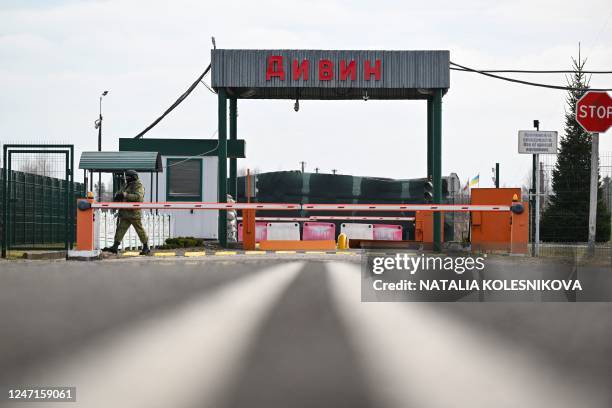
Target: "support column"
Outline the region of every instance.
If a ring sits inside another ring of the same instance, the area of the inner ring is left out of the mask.
[[[426,177],[428,178],[433,176],[433,152],[434,154],[433,145],[433,130],[434,126],[433,119],[433,98],[429,97],[427,100],[427,172]]]
[[[590,171],[590,186],[589,209],[588,240],[588,249],[589,255],[593,256],[595,253],[596,231],[596,222],[598,194],[599,155],[599,133],[592,133],[592,139]]]
[[[229,140],[237,140],[237,98],[230,98],[229,113],[229,129],[230,127],[229,136]],[[237,158],[233,157],[229,159],[229,185],[228,190],[233,199],[237,201]]]
[[[441,167],[442,141],[442,101],[443,89],[437,89],[434,91],[433,106],[433,149],[432,166],[433,178],[432,182],[433,186],[433,202],[440,205],[442,201],[442,171]],[[434,251],[441,251],[441,212],[434,212],[433,223],[433,231]]]
[[[3,162],[2,160],[3,167],[1,170],[3,173],[2,181],[3,215],[3,223],[2,240],[1,257],[6,259],[7,255],[8,237],[9,239],[8,230],[8,207],[9,199],[8,201],[9,187],[10,185],[8,181],[9,174],[8,170],[7,157],[7,149],[6,144],[3,148]]]
[[[227,98],[225,89],[221,88],[218,91],[218,179],[218,202],[223,203],[227,203]],[[218,220],[218,238],[219,242],[222,247],[227,247],[227,211],[219,211]]]

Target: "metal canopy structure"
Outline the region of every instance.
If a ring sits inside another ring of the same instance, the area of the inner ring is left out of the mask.
[[[218,139],[195,139],[145,138],[136,139],[134,138],[119,138],[119,150],[122,152],[132,152],[153,151],[158,152],[162,156],[189,156],[208,157],[217,155]],[[227,154],[229,158],[245,158],[245,140],[232,140],[227,142]]]
[[[362,99],[366,94],[369,99],[428,99],[433,89],[448,89],[450,85],[449,51],[363,51],[317,50],[234,50],[220,49],[212,51],[212,70],[211,83],[214,89],[226,88],[230,97],[254,99],[302,99],[347,100]]]
[[[157,152],[135,152],[121,151],[117,152],[109,151],[103,151],[101,152],[96,151],[92,152],[82,152],[79,164],[79,169],[97,172],[121,172],[130,169],[140,172],[161,172],[162,168],[161,155]]]
[[[422,51],[329,50],[261,50],[215,49],[211,51],[211,84],[218,94],[218,175],[219,179],[218,201],[225,204],[227,197],[227,100],[229,99],[230,142],[237,139],[237,99],[289,99],[346,100],[370,99],[399,100],[413,99],[427,101],[427,174],[433,184],[433,203],[440,204],[442,196],[441,157],[442,99],[450,86],[450,56],[448,50]],[[219,241],[222,246],[227,246],[227,213],[219,211]],[[434,212],[434,248],[441,249],[441,218],[439,212]],[[230,158],[229,181],[229,193],[236,197],[236,158]]]

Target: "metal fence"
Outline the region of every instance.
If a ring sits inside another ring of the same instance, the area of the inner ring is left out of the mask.
[[[64,197],[70,193],[69,182],[61,179],[18,171],[10,171],[8,175],[13,185],[10,197],[12,204],[9,209],[8,220],[11,225],[9,237],[10,248],[18,249],[64,247],[66,231],[69,227],[66,223]],[[83,183],[75,183],[72,201],[82,196]],[[0,188],[0,213],[4,212],[4,189]],[[3,218],[0,222],[0,243],[4,238],[5,228]],[[4,171],[0,171],[0,184],[5,184]]]
[[[445,241],[450,241],[464,243],[470,242],[470,226],[471,214],[468,212],[444,212],[445,236]],[[471,202],[470,195],[468,190],[463,190],[460,185],[454,189],[450,189],[448,198],[444,202],[448,204],[470,204]],[[449,234],[450,231],[453,235]],[[450,240],[447,238],[451,237]]]
[[[174,228],[173,223],[174,220],[171,214],[142,211],[142,224],[149,240],[148,245],[153,248],[164,245],[166,240],[173,237]],[[95,249],[101,249],[105,247],[109,247],[113,245],[117,222],[117,212],[113,210],[96,210],[94,217],[94,233],[96,238]],[[130,227],[121,242],[120,248],[124,249],[129,248],[136,248],[143,247],[133,227]]]
[[[73,183],[72,174],[73,146],[69,145],[21,145],[4,145],[3,150],[3,160],[0,173],[0,213],[4,215],[0,221],[0,242],[4,251],[32,249],[65,249],[71,246],[75,235],[74,214],[76,198],[83,196],[84,185],[80,183]]]
[[[541,234],[540,255],[549,256],[558,256],[575,255],[579,256],[585,251],[588,228],[588,205],[580,205],[556,211],[554,215],[547,214],[546,210],[551,206],[551,199],[555,193],[552,185],[554,172],[557,160],[557,155],[540,155],[538,167],[540,182],[540,209],[542,216],[540,224]],[[602,152],[599,158],[600,188],[601,198],[607,211],[612,211],[612,152]],[[582,166],[577,166],[576,174],[564,175],[572,180],[568,185],[568,190],[559,190],[563,193],[575,196],[577,201],[580,200],[588,202],[590,187],[588,174],[583,174]],[[599,242],[596,248],[597,252],[607,257],[612,251],[612,235],[606,238],[608,242]],[[545,222],[556,224],[554,230],[546,228]],[[545,215],[550,219],[544,220]],[[612,219],[610,228],[612,232]]]

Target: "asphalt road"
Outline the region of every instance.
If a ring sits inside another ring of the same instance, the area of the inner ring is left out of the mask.
[[[284,256],[259,258],[187,259],[129,259],[90,263],[66,262],[0,262],[0,385],[68,385],[77,387],[77,403],[14,403],[0,402],[0,406],[31,407],[213,407],[217,408],[334,407],[441,407],[612,407],[612,303],[360,303],[359,257],[331,256],[323,257]]]

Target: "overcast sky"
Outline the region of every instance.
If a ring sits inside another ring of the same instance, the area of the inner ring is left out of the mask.
[[[147,0],[68,1],[64,0],[0,0],[0,142],[73,142],[79,151],[97,150],[97,133],[93,125],[98,113],[98,96],[102,90],[111,90],[104,100],[104,150],[118,150],[118,138],[134,136],[170,105],[210,62],[211,35],[216,37],[218,48],[389,49],[394,50],[448,49],[454,62],[477,68],[548,69],[569,69],[580,40],[588,69],[612,69],[612,3],[608,1],[418,1],[224,1],[180,0],[162,2]],[[238,135],[247,141],[247,158],[238,165],[268,171],[297,169],[303,159],[309,172],[316,167],[327,173],[333,168],[344,174],[401,178],[426,176],[426,103],[422,101],[301,101],[299,113],[293,111],[293,101],[239,101]],[[451,72],[451,86],[443,104],[443,175],[456,171],[462,180],[480,173],[482,187],[491,186],[491,166],[500,161],[502,185],[513,186],[523,183],[530,169],[531,157],[517,154],[517,130],[532,128],[532,119],[540,119],[542,130],[563,130],[565,92],[512,84],[469,73]],[[217,128],[217,97],[201,85],[184,103],[145,137],[153,138],[212,138]],[[525,79],[564,86],[564,75],[521,75]],[[592,87],[612,88],[612,74],[592,76]],[[601,136],[601,152],[612,152],[612,130]]]

